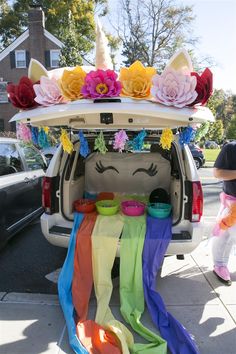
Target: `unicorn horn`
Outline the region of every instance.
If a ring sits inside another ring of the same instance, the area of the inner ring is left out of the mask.
[[[108,44],[108,40],[101,26],[101,24],[99,20],[97,20],[96,42],[96,68],[105,70],[109,69],[113,69],[113,66],[109,51]]]

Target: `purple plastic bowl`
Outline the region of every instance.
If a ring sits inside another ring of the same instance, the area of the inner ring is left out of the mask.
[[[128,216],[140,216],[144,214],[146,205],[144,203],[137,201],[133,200],[129,200],[127,201],[123,201],[121,204],[121,208],[123,213]]]

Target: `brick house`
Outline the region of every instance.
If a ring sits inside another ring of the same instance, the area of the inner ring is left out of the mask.
[[[19,37],[0,53],[0,131],[14,131],[16,127],[8,122],[10,119],[17,111],[8,100],[6,89],[6,86],[8,82],[18,83],[19,79],[23,76],[27,76],[29,63],[31,58],[37,59],[40,62],[49,70],[58,67],[60,51],[63,45],[63,43],[45,29],[44,22],[44,13],[39,5],[30,8],[28,15],[28,20],[29,24],[28,29],[23,32]]]

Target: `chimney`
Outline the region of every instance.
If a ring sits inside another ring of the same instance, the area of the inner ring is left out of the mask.
[[[40,5],[30,5],[30,8],[28,13],[29,31],[29,38],[30,48],[29,46],[30,53],[30,57],[35,59],[44,64],[45,58],[44,51],[45,53],[45,41],[44,32],[45,22],[44,13]]]

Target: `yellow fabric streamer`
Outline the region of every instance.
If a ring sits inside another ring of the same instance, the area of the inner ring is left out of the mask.
[[[69,154],[71,154],[73,150],[73,145],[69,138],[67,133],[65,129],[61,129],[61,133],[60,140],[62,144],[63,150],[67,152]]]
[[[160,144],[163,149],[165,149],[170,150],[172,141],[173,141],[173,133],[171,129],[169,128],[167,128],[163,130],[160,140]]]

